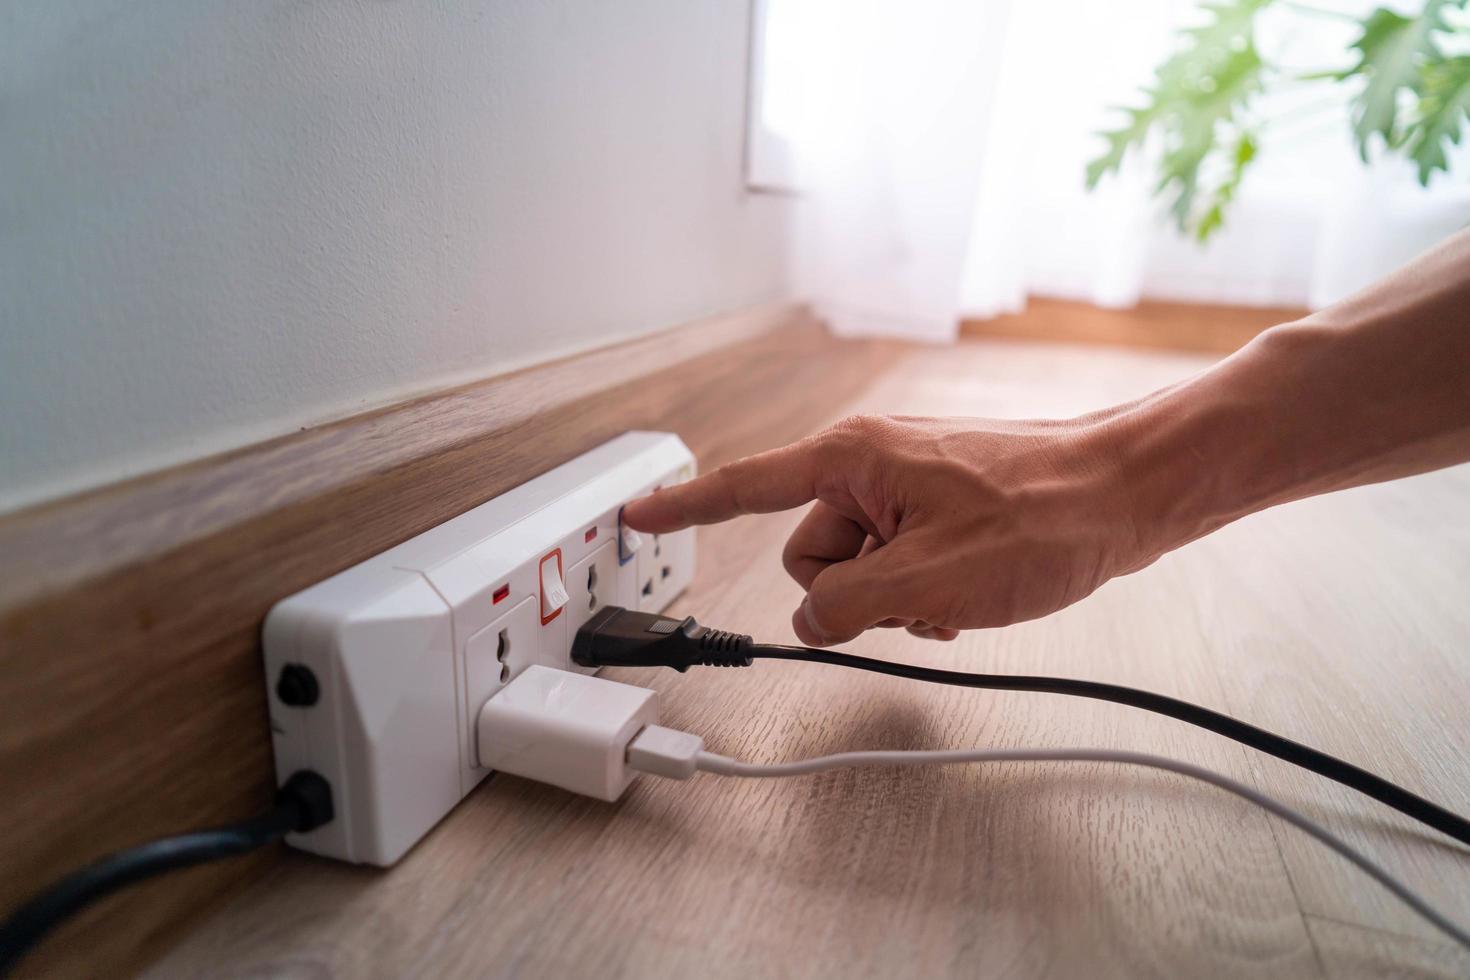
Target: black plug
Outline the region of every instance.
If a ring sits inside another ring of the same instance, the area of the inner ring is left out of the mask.
[[[571,659],[580,666],[667,666],[682,672],[695,665],[735,667],[751,666],[750,650],[753,641],[750,636],[702,627],[691,616],[681,620],[608,606],[595,613],[578,631],[571,647]]]
[[[331,788],[326,779],[317,773],[309,770],[294,772],[279,789],[276,796],[276,807],[282,809],[294,807],[295,813],[290,819],[290,830],[300,833],[308,832],[332,821],[335,815]]]

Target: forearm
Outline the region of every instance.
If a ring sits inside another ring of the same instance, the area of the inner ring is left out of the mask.
[[[1154,556],[1264,507],[1324,492],[1400,477],[1470,460],[1470,233],[1461,233],[1406,268],[1355,297],[1296,322],[1271,329],[1213,369],[1128,407],[1101,423],[1118,454],[1140,538]]]
[[[1459,236],[1354,300],[1269,332],[1209,371],[1138,401],[1075,419],[1042,421],[855,417],[800,442],[735,462],[627,505],[622,516],[631,527],[657,533],[812,504],[788,542],[782,560],[805,593],[791,626],[804,644],[844,643],[873,626],[904,627],[920,636],[951,640],[960,629],[1000,627],[1049,614],[1083,598],[1108,579],[1142,567],[1169,550],[1253,511],[1292,499],[1470,460],[1470,234]]]

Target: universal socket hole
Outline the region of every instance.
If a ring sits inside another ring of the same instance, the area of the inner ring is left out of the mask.
[[[653,537],[654,548],[653,549],[653,553],[655,557],[659,557],[661,554],[661,544],[659,535],[655,534]]]
[[[661,578],[667,579],[671,576],[672,570],[670,566],[664,565],[661,570]]]
[[[645,583],[642,589],[642,594],[645,596],[650,596],[653,592],[653,583],[652,579],[648,579]]]
[[[499,633],[497,646],[496,659],[503,664],[510,651],[511,644],[507,629],[502,629]],[[508,668],[502,667],[502,681],[506,679]]]
[[[596,595],[597,579],[597,567],[594,565],[589,567],[587,584],[588,598],[588,610],[595,610],[598,605],[598,600]]]
[[[504,684],[509,680],[510,669],[508,664],[502,663],[500,673],[500,683]]]

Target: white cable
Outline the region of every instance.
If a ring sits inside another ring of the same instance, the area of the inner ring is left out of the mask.
[[[693,758],[698,770],[720,775],[747,777],[780,777],[805,775],[835,769],[862,766],[910,766],[932,764],[998,762],[1053,762],[1076,761],[1128,764],[1163,770],[1206,782],[1246,800],[1292,824],[1350,861],[1434,926],[1470,950],[1470,932],[1457,925],[1385,869],[1321,825],[1271,797],[1226,776],[1192,764],[1144,753],[1090,748],[1044,749],[850,752],[779,764],[755,764],[700,750]]]
[[[483,705],[477,719],[477,747],[482,765],[610,801],[618,799],[639,772],[685,780],[702,771],[722,775],[753,777],[797,776],[845,767],[880,765],[904,766],[966,762],[1079,761],[1127,764],[1169,771],[1208,783],[1248,801],[1289,822],[1346,858],[1437,928],[1470,951],[1470,933],[1454,923],[1387,871],[1319,824],[1274,799],[1228,777],[1191,764],[1149,754],[1093,748],[865,752],[845,753],[780,764],[752,764],[704,751],[701,737],[658,725],[657,699],[652,691],[599,678],[532,665]]]

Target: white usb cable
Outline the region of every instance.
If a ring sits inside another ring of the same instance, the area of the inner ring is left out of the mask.
[[[657,696],[651,691],[601,678],[532,666],[483,706],[479,717],[478,744],[482,765],[607,800],[616,800],[639,772],[675,779],[689,779],[697,773],[758,778],[799,776],[850,767],[1013,762],[1100,762],[1149,767],[1206,782],[1258,806],[1302,830],[1353,863],[1418,914],[1468,950],[1470,935],[1397,878],[1320,824],[1275,799],[1229,777],[1192,764],[1146,753],[1090,748],[849,752],[777,764],[755,764],[704,751],[701,737],[658,725]]]
[[[1163,770],[1206,782],[1252,803],[1290,823],[1347,859],[1436,927],[1470,950],[1470,933],[1452,921],[1385,869],[1318,823],[1277,800],[1222,774],[1185,762],[1145,753],[1093,748],[849,752],[777,764],[754,764],[703,751],[700,738],[651,725],[629,746],[629,766],[652,774],[675,778],[688,778],[696,771],[727,776],[763,778],[807,775],[831,770],[864,766],[914,766],[936,764],[1015,762],[1102,762],[1146,767]],[[691,741],[701,745],[691,753]]]

